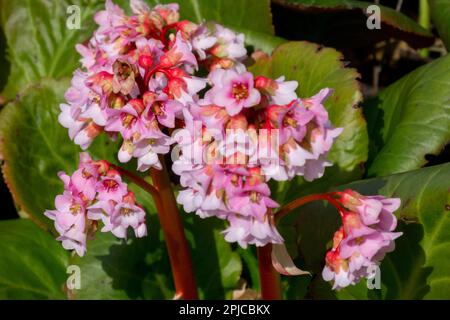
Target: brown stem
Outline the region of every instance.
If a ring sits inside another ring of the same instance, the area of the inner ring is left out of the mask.
[[[325,193],[323,194],[315,194],[296,199],[282,207],[279,211],[275,213],[275,217],[276,221],[278,221],[285,216],[290,212],[298,207],[310,202],[320,200],[325,200],[329,202],[338,209],[342,216],[342,212],[345,212],[344,208],[329,194]]]
[[[278,273],[274,268],[272,264],[271,251],[272,253],[272,244],[268,244],[262,247],[257,247],[258,260],[259,264],[259,272],[260,276],[261,288],[262,299],[267,300],[282,300],[281,292],[280,277]]]
[[[161,201],[157,208],[160,223],[163,231],[171,265],[176,291],[176,296],[182,299],[198,299],[198,295],[189,248],[185,235],[182,221],[178,209],[163,157],[160,157],[160,161],[163,166],[162,170],[158,170],[153,168],[150,171],[153,183],[159,193]]]

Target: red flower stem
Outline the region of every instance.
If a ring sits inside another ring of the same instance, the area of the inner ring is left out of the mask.
[[[295,200],[282,207],[279,211],[275,213],[275,217],[276,221],[278,221],[289,213],[293,210],[309,202],[321,200],[325,200],[331,203],[338,210],[341,215],[346,211],[330,194],[325,193],[323,194],[315,194],[306,196]]]
[[[158,191],[161,198],[161,203],[157,208],[159,219],[163,232],[169,256],[176,292],[176,296],[183,299],[198,299],[198,295],[188,243],[185,236],[183,225],[169,178],[167,170],[164,163],[164,158],[160,156],[160,161],[163,166],[162,170],[150,169],[151,176],[155,187]]]
[[[267,300],[281,300],[282,298],[281,292],[280,277],[278,273],[274,268],[272,264],[271,251],[272,253],[272,244],[268,244],[262,247],[257,247],[257,251],[261,288],[262,299]]]

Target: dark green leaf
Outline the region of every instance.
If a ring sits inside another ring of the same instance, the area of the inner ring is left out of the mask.
[[[380,176],[407,171],[419,168],[426,163],[425,154],[438,154],[450,139],[450,56],[445,56],[417,69],[387,88],[377,97],[365,106],[365,112],[369,125],[369,134],[371,138],[371,155],[368,167],[368,175],[373,176]]]
[[[52,236],[42,230],[29,220],[25,219],[0,221],[0,299],[65,299],[64,285],[68,276],[66,269],[68,265],[68,254]]]
[[[437,29],[441,38],[446,46],[447,50],[450,50],[450,0],[428,0],[430,8],[431,15],[433,22]]]
[[[149,211],[145,205],[148,214],[148,227],[149,235],[141,239],[131,239],[126,243],[118,240],[110,234],[97,234],[96,239],[89,242],[87,255],[82,258],[77,257],[71,262],[80,266],[83,277],[82,289],[74,292],[74,297],[78,299],[170,299],[174,297],[174,290],[168,257],[157,217],[154,211]],[[231,249],[231,245],[225,241],[220,232],[224,224],[215,219],[203,219],[183,213],[188,240],[190,244],[195,274],[201,298],[210,299],[220,299],[231,298],[231,291],[237,288],[237,284],[241,275],[242,267],[239,255]],[[142,198],[138,193],[138,200],[142,203]]]
[[[413,20],[400,12],[379,4],[381,29],[369,29],[366,22],[373,12],[367,12],[368,6],[374,5],[373,1],[339,0],[273,0],[274,8],[274,19],[278,34],[289,39],[298,40],[307,40],[338,48],[371,46],[376,42],[393,38],[406,41],[413,47],[417,48],[431,46],[434,41],[433,35]]]

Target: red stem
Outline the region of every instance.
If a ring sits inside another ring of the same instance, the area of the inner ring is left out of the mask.
[[[162,170],[158,170],[153,168],[150,170],[153,183],[159,193],[161,200],[160,206],[157,203],[157,209],[161,226],[163,231],[171,265],[176,291],[176,296],[183,299],[198,299],[198,295],[188,243],[185,236],[183,225],[172,189],[167,170],[164,163],[164,158],[160,156],[160,161],[163,166]]]
[[[154,199],[162,229],[164,233],[174,280],[177,298],[186,299],[198,299],[195,280],[188,244],[184,234],[184,230],[172,190],[165,166],[162,170],[151,169],[152,179],[155,187],[140,177],[119,166],[111,164],[112,167],[121,173],[125,177],[151,194]],[[163,157],[159,160],[163,163]]]
[[[282,298],[281,292],[280,277],[277,271],[273,268],[271,255],[272,249],[272,244],[268,244],[262,247],[257,247],[257,251],[259,266],[259,270],[261,286],[261,292],[263,300],[281,300]]]
[[[331,203],[339,212],[342,215],[345,210],[330,194],[315,194],[306,196],[295,200],[289,203],[282,207],[279,211],[275,213],[275,217],[276,221],[278,221],[289,213],[293,210],[309,202],[321,200],[325,200]]]

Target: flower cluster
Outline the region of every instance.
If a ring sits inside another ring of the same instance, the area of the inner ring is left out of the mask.
[[[136,237],[142,237],[146,235],[145,212],[136,202],[134,194],[127,189],[127,184],[123,182],[119,173],[115,170],[110,168],[110,164],[104,160],[93,161],[87,153],[81,153],[79,168],[70,176],[63,172],[58,173],[64,184],[64,190],[63,194],[56,196],[55,203],[56,210],[46,210],[45,215],[54,221],[55,228],[60,235],[57,240],[61,241],[64,248],[68,250],[75,250],[80,257],[86,253],[86,239],[95,232],[97,227],[97,220],[101,220],[103,224],[102,232],[110,231],[119,238],[127,238],[127,229],[131,226],[134,230]]]
[[[230,30],[218,25],[197,25],[188,21],[179,21],[178,4],[157,5],[151,10],[142,0],[130,0],[133,16],[127,16],[121,8],[107,0],[106,9],[95,14],[95,21],[100,25],[86,45],[78,44],[77,49],[82,56],[81,62],[83,67],[74,73],[71,86],[67,91],[65,96],[67,103],[61,104],[60,123],[69,130],[69,137],[85,150],[100,133],[105,132],[113,138],[119,135],[123,140],[118,156],[120,162],[128,162],[133,157],[138,159],[138,170],[145,171],[151,167],[162,168],[157,154],[167,154],[173,141],[167,131],[175,127],[175,119],[182,116],[181,111],[186,104],[195,101],[198,92],[206,87],[206,80],[193,75],[199,68],[199,63],[208,68],[240,66],[240,62],[246,53],[243,43],[243,35],[236,35]]]
[[[76,71],[66,97],[67,103],[61,105],[60,123],[69,129],[69,136],[83,148],[87,148],[98,134],[105,132],[112,137],[121,136],[122,144],[118,154],[119,161],[126,162],[137,157],[138,170],[145,171],[151,167],[162,169],[158,154],[167,154],[172,144],[176,142],[181,155],[173,162],[173,171],[180,176],[183,189],[177,199],[187,212],[195,212],[202,217],[215,216],[229,221],[230,225],[224,232],[226,239],[244,247],[248,244],[262,245],[283,242],[272,221],[271,210],[279,205],[270,198],[269,179],[284,181],[299,175],[310,181],[321,177],[328,165],[327,155],[336,137],[342,132],[342,128],[332,128],[323,103],[332,91],[325,88],[312,98],[299,99],[295,91],[298,85],[297,81],[285,81],[284,76],[274,80],[261,76],[254,78],[244,65],[247,53],[244,43],[244,36],[217,24],[205,23],[198,25],[188,21],[179,21],[178,4],[159,5],[151,9],[141,0],[130,0],[133,15],[128,16],[117,6],[108,0],[105,10],[96,14],[95,19],[99,27],[87,44],[76,46],[82,57],[83,68]],[[99,213],[109,207],[100,203],[96,207]],[[208,74],[206,78],[197,75]]]
[[[394,232],[398,221],[392,213],[400,207],[400,198],[387,198],[380,196],[363,196],[352,190],[347,190],[340,193],[340,203],[346,208],[341,210],[343,226],[334,234],[332,249],[326,253],[326,265],[321,273],[326,281],[334,281],[333,289],[340,289],[358,282],[361,278],[373,276],[371,270],[375,270],[386,253],[393,251],[395,247],[395,239],[403,234],[399,232]]]
[[[335,140],[344,130],[332,126],[324,104],[333,91],[326,87],[310,98],[297,97],[298,83],[281,77],[274,79],[263,76],[254,77],[246,68],[247,54],[243,36],[215,23],[195,23],[179,19],[178,4],[158,5],[151,9],[141,0],[130,0],[132,15],[128,16],[120,7],[107,0],[106,9],[94,15],[98,28],[87,43],[76,45],[81,57],[82,68],[76,70],[65,96],[67,103],[61,104],[59,122],[68,129],[69,137],[84,150],[101,132],[122,141],[117,160],[124,163],[136,157],[138,170],[162,169],[161,157],[172,149],[172,171],[179,175],[182,188],[176,199],[186,212],[194,212],[202,218],[214,216],[228,221],[229,226],[223,233],[227,241],[236,242],[244,248],[249,244],[263,246],[269,243],[275,244],[274,265],[285,274],[304,274],[293,263],[275,226],[272,210],[279,206],[271,197],[269,180],[285,181],[301,175],[307,182],[323,177],[325,168],[332,164],[327,158]],[[93,161],[87,154],[81,153],[79,169],[70,176],[60,172],[65,191],[55,199],[56,210],[46,211],[46,215],[54,221],[64,248],[73,249],[81,256],[86,252],[86,238],[97,228],[97,221],[102,220],[102,232],[110,231],[119,238],[125,238],[129,227],[133,227],[136,238],[146,235],[145,213],[121,179],[120,174],[105,161]],[[327,253],[323,279],[334,282],[333,288],[343,288],[368,276],[368,270],[378,265],[385,254],[394,249],[394,240],[402,234],[394,232],[396,219],[393,213],[400,205],[400,199],[389,199],[379,196],[363,196],[351,190],[314,197],[331,201],[340,211],[344,225],[335,233],[332,249]]]
[[[299,174],[309,181],[319,178],[323,175],[325,167],[331,164],[325,159],[335,139],[341,132],[342,128],[333,128],[330,123],[323,102],[330,93],[329,89],[321,90],[316,96],[306,99],[299,99],[295,92],[298,82],[292,81],[285,82],[283,78],[275,80],[263,77],[254,78],[251,73],[233,69],[215,69],[209,74],[208,81],[210,88],[198,102],[189,104],[184,110],[185,130],[175,133],[174,138],[181,150],[181,156],[174,160],[173,171],[181,177],[181,185],[187,188],[179,193],[178,200],[187,212],[195,212],[202,217],[215,216],[229,221],[230,226],[225,232],[225,238],[231,242],[237,242],[245,248],[248,243],[262,246],[268,243],[282,243],[283,240],[274,227],[271,219],[270,210],[279,205],[270,198],[270,190],[266,182],[271,178],[280,181],[291,179]]]

